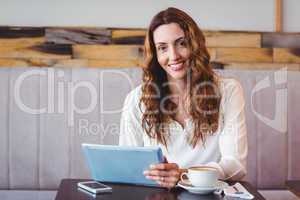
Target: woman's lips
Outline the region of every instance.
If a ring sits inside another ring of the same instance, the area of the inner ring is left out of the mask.
[[[178,71],[184,68],[184,63],[182,62],[178,62],[180,63],[169,64],[169,67],[172,69],[170,70],[177,71]]]

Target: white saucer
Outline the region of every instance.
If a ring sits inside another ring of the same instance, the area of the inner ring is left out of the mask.
[[[177,185],[187,190],[192,193],[199,194],[208,194],[214,192],[216,190],[223,189],[229,186],[228,185],[226,182],[224,182],[219,180],[216,185],[215,187],[196,187],[191,184],[188,180],[184,180],[186,181],[179,181]]]

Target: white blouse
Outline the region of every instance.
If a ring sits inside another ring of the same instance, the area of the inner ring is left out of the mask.
[[[127,95],[124,105],[121,119],[119,145],[130,146],[160,146],[169,163],[177,163],[180,168],[185,168],[202,165],[212,166],[218,169],[220,179],[240,180],[246,174],[247,144],[247,136],[244,110],[245,104],[242,87],[238,81],[234,79],[220,78],[220,89],[222,97],[220,107],[219,127],[215,133],[206,137],[205,146],[200,142],[193,148],[189,143],[187,139],[188,135],[192,134],[193,124],[190,119],[186,119],[184,129],[177,121],[173,121],[170,125],[170,136],[167,142],[167,148],[163,145],[158,143],[153,139],[148,136],[141,126],[142,116],[142,112],[139,107],[139,103],[141,95],[141,85],[136,88]]]

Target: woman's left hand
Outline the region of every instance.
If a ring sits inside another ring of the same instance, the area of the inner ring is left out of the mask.
[[[144,175],[145,175],[147,179],[153,180],[163,187],[170,188],[171,188],[175,187],[180,178],[181,173],[181,169],[179,167],[176,163],[159,163],[161,164],[150,165],[150,169],[145,171],[144,170]]]

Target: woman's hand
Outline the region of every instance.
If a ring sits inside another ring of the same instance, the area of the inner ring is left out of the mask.
[[[145,171],[144,170],[144,175],[145,175],[147,179],[153,180],[163,187],[170,188],[171,188],[175,187],[180,178],[181,172],[182,171],[176,163],[159,163],[161,164],[150,165],[150,169]]]

